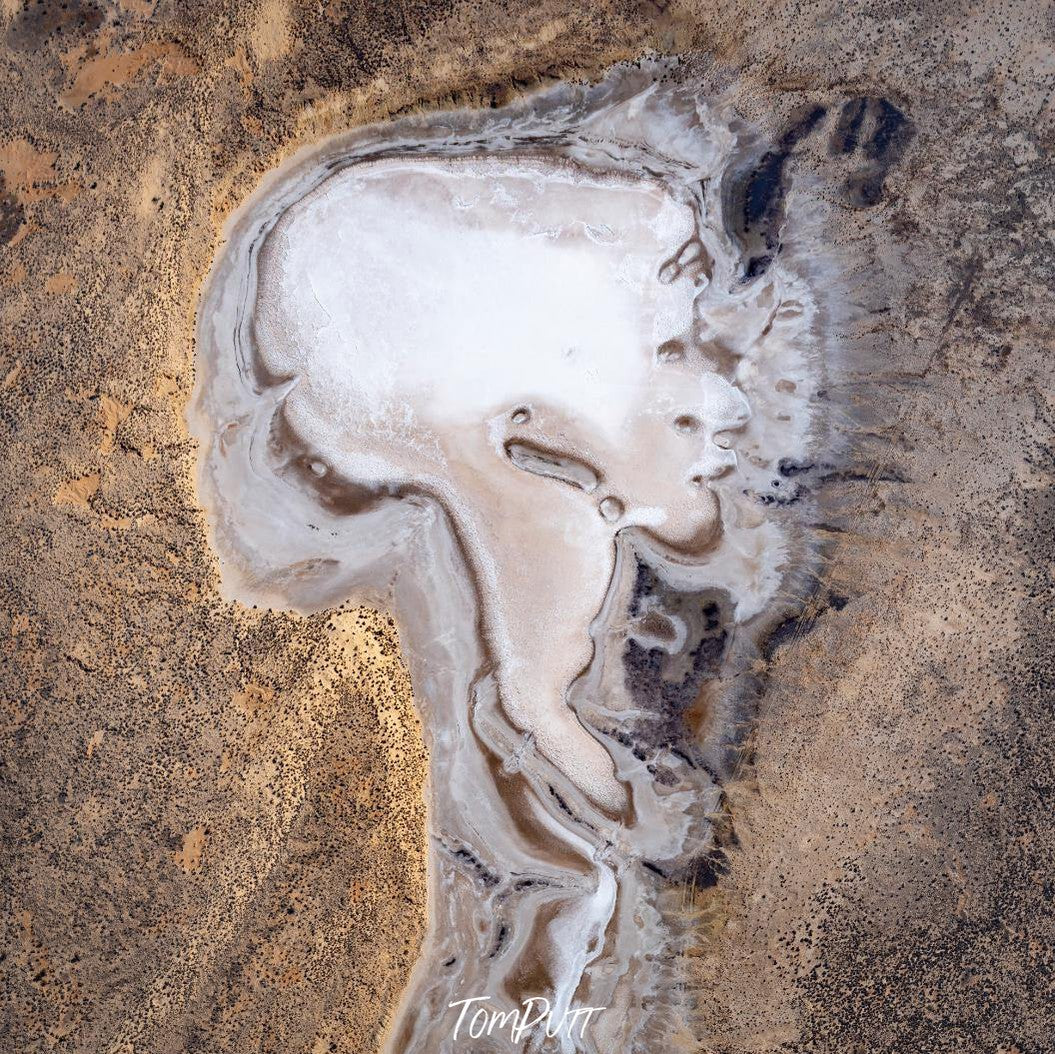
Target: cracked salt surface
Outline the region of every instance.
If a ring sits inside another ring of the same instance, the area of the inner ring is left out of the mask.
[[[663,81],[651,72],[618,71],[595,88],[559,86],[502,111],[413,118],[329,142],[273,176],[236,217],[201,304],[198,388],[189,419],[202,445],[200,483],[229,595],[244,601],[316,611],[354,596],[387,606],[398,618],[430,749],[430,932],[389,1041],[393,1050],[442,1051],[452,1042],[443,1010],[455,994],[490,994],[498,1009],[544,993],[560,1012],[574,1002],[608,1006],[586,1038],[560,1040],[560,1050],[649,1050],[673,1011],[662,998],[682,937],[664,910],[661,876],[680,872],[707,847],[721,764],[705,744],[650,744],[640,736],[643,707],[619,672],[630,640],[634,561],[647,561],[672,591],[717,597],[732,629],[752,626],[776,600],[796,553],[791,522],[755,500],[781,458],[807,458],[819,433],[813,398],[821,375],[813,282],[781,261],[748,280],[745,260],[722,215],[721,183],[744,149],[722,109]],[[689,621],[672,616],[667,638],[640,636],[674,656],[691,647]]]

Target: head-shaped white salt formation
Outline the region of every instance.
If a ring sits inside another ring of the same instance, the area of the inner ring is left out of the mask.
[[[777,461],[809,453],[817,361],[807,341],[816,316],[808,284],[777,260],[764,276],[750,276],[722,217],[722,183],[738,148],[737,136],[690,94],[654,86],[631,92],[619,81],[561,99],[545,119],[530,108],[455,132],[440,123],[429,145],[368,135],[343,155],[338,145],[260,191],[214,270],[201,321],[202,367],[191,422],[204,442],[202,481],[227,582],[241,599],[302,606],[305,594],[286,587],[309,574],[334,580],[307,606],[324,606],[340,596],[341,569],[381,541],[317,529],[260,458],[279,419],[322,486],[353,486],[390,495],[428,495],[445,510],[474,577],[482,629],[505,711],[545,757],[597,804],[620,811],[626,798],[607,751],[566,705],[567,689],[592,658],[591,628],[612,579],[616,533],[635,530],[694,582],[730,592],[740,622],[760,612],[779,587],[786,553],[784,532],[772,512]]]
[[[704,765],[663,782],[647,759],[668,747],[635,743],[638,702],[620,678],[619,640],[627,643],[636,553],[685,596],[720,593],[741,647],[786,584],[798,503],[787,467],[809,464],[818,443],[813,401],[821,382],[823,346],[808,263],[782,247],[765,268],[750,266],[725,209],[727,177],[752,166],[742,124],[657,68],[617,71],[597,86],[560,85],[502,111],[413,117],[334,140],[276,171],[232,221],[203,298],[199,318],[198,379],[189,422],[201,443],[200,486],[228,595],[245,602],[314,612],[356,598],[390,605],[399,620],[432,757],[429,821],[433,904],[427,950],[405,999],[392,1050],[448,1051],[449,1025],[430,1011],[464,991],[487,991],[518,1005],[520,986],[546,976],[556,1005],[565,1008],[588,980],[590,1003],[612,1007],[601,1049],[630,1050],[651,1010],[633,1008],[671,956],[661,912],[647,906],[657,861],[685,862],[699,851],[715,793]]]
[[[285,214],[271,235],[261,262],[255,341],[268,372],[297,380],[285,401],[286,422],[317,457],[316,469],[372,486],[415,488],[432,494],[447,508],[477,577],[502,700],[511,718],[548,758],[597,802],[616,809],[624,802],[609,756],[565,704],[566,689],[591,658],[589,628],[610,583],[616,531],[637,525],[674,550],[698,555],[714,547],[720,533],[719,504],[709,485],[735,464],[730,433],[747,423],[751,411],[740,389],[704,365],[696,351],[694,303],[708,268],[692,208],[658,180],[592,172],[574,163],[498,156],[380,160],[333,176]]]

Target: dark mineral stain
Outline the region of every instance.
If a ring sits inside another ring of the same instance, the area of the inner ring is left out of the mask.
[[[780,475],[787,478],[791,478],[807,472],[814,468],[814,463],[801,464],[789,458],[781,458],[778,464],[778,471]]]
[[[812,629],[814,624],[812,620],[805,620],[797,614],[780,622],[770,633],[762,649],[765,659],[770,659],[780,647],[802,637]]]
[[[723,187],[723,205],[732,233],[744,246],[748,260],[743,276],[746,281],[765,272],[780,245],[780,232],[784,218],[784,197],[787,189],[786,162],[797,145],[809,135],[825,116],[825,107],[815,106],[809,108],[792,122],[781,136],[777,147],[763,154],[753,167],[734,174]]]
[[[714,887],[729,870],[729,851],[741,845],[733,824],[729,801],[723,792],[712,823],[711,833],[712,840],[709,846],[671,874],[670,879],[696,890],[704,890]]]
[[[649,764],[646,766],[648,771],[656,783],[662,786],[672,787],[678,785],[678,778],[674,772],[668,767],[664,765],[654,764]]]
[[[837,482],[860,482],[873,483],[882,482],[903,484],[911,481],[900,471],[892,467],[877,467],[870,471],[864,471],[851,469],[845,470],[831,470],[821,476],[819,482],[823,484]]]
[[[859,98],[847,101],[842,108],[834,131],[831,138],[830,149],[833,154],[849,154],[857,148],[860,131],[865,115],[867,99]]]
[[[784,163],[787,156],[786,152],[771,152],[764,155],[758,164],[748,175],[745,186],[741,211],[741,220],[742,228],[745,232],[773,221],[780,204],[782,192],[781,181]],[[773,245],[776,239],[768,235],[766,239],[768,245]]]
[[[865,156],[873,160],[885,162],[889,165],[897,161],[903,153],[912,132],[911,126],[903,112],[886,99],[872,100],[875,126],[871,139],[865,142],[863,149]]]
[[[489,954],[487,958],[494,958],[498,955],[506,941],[508,934],[508,928],[505,923],[501,923],[496,938],[495,945]]]
[[[449,850],[454,858],[466,864],[481,880],[486,886],[496,886],[500,880],[498,876],[484,865],[469,849],[463,847],[456,850]]]
[[[780,141],[780,149],[786,155],[805,138],[813,132],[826,115],[826,108],[822,106],[813,106],[807,108],[797,119],[792,122]]]
[[[702,681],[717,674],[724,656],[727,638],[726,630],[719,625],[717,605],[709,605],[703,609],[703,616],[714,635],[703,636],[688,653],[689,669],[681,678],[669,679],[670,653],[658,647],[646,648],[632,640],[628,641],[624,657],[627,685],[635,702],[645,706],[647,701],[666,720],[680,716],[697,698]]]
[[[768,662],[779,648],[803,637],[808,634],[816,627],[819,616],[829,608],[835,611],[842,611],[849,602],[849,598],[840,594],[830,592],[816,595],[809,601],[804,611],[783,620],[772,629],[762,646],[762,654]]]
[[[882,200],[885,179],[890,170],[901,158],[913,133],[913,126],[904,113],[888,99],[876,97],[860,97],[846,101],[828,144],[831,156],[858,156],[865,163],[846,177],[843,187],[844,198],[853,208],[871,208]]]
[[[578,819],[563,797],[552,785],[548,785],[549,792],[558,806],[565,814],[574,819]]]
[[[803,496],[807,491],[803,487],[797,486],[783,493],[755,493],[754,500],[759,504],[766,506],[784,507],[793,505],[800,501]],[[776,481],[773,486],[779,486]]]
[[[641,761],[653,749],[678,747],[694,758],[697,750],[686,717],[698,700],[705,685],[719,675],[726,656],[729,634],[727,628],[730,618],[726,595],[713,590],[691,593],[674,590],[665,584],[648,564],[639,558],[628,613],[644,631],[660,616],[670,621],[675,620],[686,626],[687,638],[680,650],[673,651],[667,646],[648,646],[631,636],[627,641],[622,657],[625,684],[634,703],[647,717],[636,723],[632,740],[625,731],[616,736],[628,747],[633,741],[635,754]],[[668,777],[664,774],[656,777],[663,783]]]
[[[879,203],[882,199],[883,187],[883,177],[878,173],[866,170],[855,173],[847,178],[844,189],[847,200],[852,206],[859,208],[869,208]]]
[[[773,258],[772,254],[768,253],[751,257],[746,265],[743,277],[745,281],[750,280],[763,274],[768,268],[772,262]]]
[[[336,515],[356,515],[374,507],[392,493],[380,488],[369,488],[345,478],[328,466],[321,466],[324,471],[320,476],[312,467],[320,465],[309,445],[303,441],[290,423],[284,410],[281,406],[273,416],[268,437],[268,456],[275,472],[300,489],[309,491],[323,508]]]
[[[773,147],[763,153],[754,164],[731,173],[722,187],[723,208],[729,232],[742,244],[746,261],[742,278],[745,282],[765,273],[780,248],[784,214],[784,201],[789,184],[788,161],[824,120],[828,111],[823,105],[808,106],[792,119]],[[902,156],[913,133],[912,123],[896,105],[882,97],[860,96],[843,103],[829,139],[828,153],[831,158],[844,158],[859,165],[843,179],[842,196],[853,208],[870,208],[882,201],[885,177]]]
[[[683,883],[698,889],[707,889],[717,885],[720,876],[728,872],[728,862],[725,852],[719,848],[714,848],[706,853],[694,859],[687,869],[678,876]]]

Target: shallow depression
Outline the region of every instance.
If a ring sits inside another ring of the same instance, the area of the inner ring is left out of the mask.
[[[589,622],[599,610],[612,573],[614,524],[646,526],[676,547],[707,543],[717,524],[717,503],[686,484],[698,460],[717,460],[706,433],[698,444],[682,442],[665,424],[676,406],[676,424],[707,414],[711,433],[742,423],[748,412],[740,393],[723,378],[656,359],[655,349],[691,330],[695,287],[689,280],[660,282],[663,263],[696,233],[693,209],[655,180],[598,174],[575,163],[499,156],[452,159],[391,159],[345,170],[284,213],[262,253],[255,323],[260,358],[271,373],[298,378],[284,402],[285,418],[304,441],[349,478],[376,486],[414,485],[435,495],[452,517],[480,586],[503,707],[554,764],[596,802],[619,812],[626,802],[607,753],[564,705],[567,687],[590,658]],[[592,493],[602,478],[622,496],[604,501],[600,520]],[[526,401],[534,410],[511,439],[506,424]]]
[[[546,997],[557,1020],[575,1005],[605,1006],[588,1029],[549,1038],[494,1033],[473,1049],[648,1050],[681,1010],[656,997],[675,968],[682,935],[665,912],[663,890],[710,843],[710,817],[721,797],[719,764],[683,728],[653,735],[664,698],[627,667],[640,621],[653,652],[693,663],[695,691],[722,671],[733,626],[753,624],[774,600],[789,569],[791,528],[756,498],[781,458],[806,459],[816,432],[812,401],[820,369],[809,338],[815,315],[809,281],[779,263],[752,277],[722,215],[721,184],[742,146],[722,108],[661,80],[659,69],[617,72],[595,88],[561,86],[494,114],[443,114],[361,131],[293,161],[244,206],[216,263],[200,311],[199,381],[190,421],[202,445],[200,483],[229,595],[245,601],[314,611],[356,596],[391,608],[399,621],[430,746],[430,936],[389,1040],[392,1050],[454,1050],[452,1000],[485,995],[495,1009],[515,1009],[525,997]],[[641,566],[709,615],[641,611]],[[794,295],[796,313],[779,310]]]

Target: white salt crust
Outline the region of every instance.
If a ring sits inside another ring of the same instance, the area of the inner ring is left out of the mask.
[[[787,520],[756,499],[771,483],[779,459],[808,460],[816,446],[815,398],[823,366],[814,280],[778,258],[763,277],[743,281],[744,259],[722,223],[721,179],[743,149],[729,115],[697,96],[653,79],[653,72],[618,71],[596,88],[560,86],[502,112],[440,115],[365,130],[294,161],[270,178],[233,221],[201,305],[197,388],[189,422],[201,445],[200,484],[228,595],[248,603],[317,610],[350,598],[388,605],[396,612],[430,749],[429,935],[388,1041],[390,1051],[453,1052],[445,1004],[468,993],[493,995],[495,1009],[514,1008],[513,978],[541,962],[558,1008],[585,1002],[609,1007],[586,1038],[560,1041],[561,1051],[652,1050],[650,996],[669,1002],[661,970],[678,948],[641,860],[684,864],[705,849],[719,790],[697,769],[694,784],[661,787],[629,748],[589,731],[567,704],[572,683],[598,714],[625,711],[619,675],[594,676],[600,627],[626,600],[613,594],[625,538],[637,537],[673,588],[728,592],[735,626],[749,624],[777,602],[792,566]],[[269,439],[280,416],[306,451],[306,477],[412,493],[351,515],[324,505]],[[489,756],[524,780],[516,798],[496,780]],[[537,836],[512,821],[529,816]]]
[[[351,479],[373,485],[415,484],[437,494],[452,515],[480,581],[503,702],[516,725],[533,736],[541,751],[595,801],[617,810],[626,803],[608,754],[565,705],[565,690],[590,657],[589,626],[611,581],[614,534],[625,527],[646,526],[675,548],[712,538],[718,510],[706,483],[735,463],[734,452],[715,446],[714,437],[745,424],[751,412],[741,391],[713,372],[701,372],[688,356],[672,362],[658,353],[665,344],[691,341],[696,285],[688,275],[662,283],[660,271],[695,233],[694,214],[656,182],[600,175],[573,165],[505,157],[465,159],[380,161],[335,175],[281,218],[262,260],[257,313],[257,343],[268,370],[298,380],[285,402],[288,419],[321,460]],[[516,438],[591,465],[601,482],[592,492],[517,468],[504,446]],[[607,518],[598,506],[614,496],[623,515]],[[521,407],[530,415],[525,425],[511,421]]]

